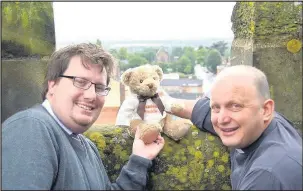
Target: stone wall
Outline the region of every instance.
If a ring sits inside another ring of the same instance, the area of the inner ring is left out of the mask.
[[[46,61],[36,60],[23,60],[17,61],[9,60],[7,61],[2,61],[2,82],[1,89],[2,93],[1,106],[2,111],[1,114],[1,123],[10,116],[18,111],[28,108],[32,106],[37,103],[41,103],[42,101],[41,95],[42,87],[42,83],[44,79],[47,65]]]
[[[21,2],[7,1],[1,3],[2,15],[2,33],[1,44],[2,48],[1,53],[1,58],[10,59],[35,57],[36,58],[41,58],[45,56],[49,56],[55,49],[55,37],[54,20],[52,2]]]
[[[232,18],[234,37],[232,45],[232,56],[231,65],[245,64],[254,66],[260,69],[267,75],[271,92],[271,96],[275,101],[276,111],[280,112],[293,122],[299,130],[302,129],[302,3],[286,2],[237,2],[233,11]]]
[[[227,148],[223,146],[219,138],[199,130],[194,126],[192,126],[187,136],[178,142],[172,140],[164,135],[165,141],[165,145],[163,149],[153,162],[153,166],[149,172],[149,176],[147,188],[149,190],[231,190],[230,179],[230,166],[229,153]],[[125,128],[120,128],[113,126],[94,126],[87,131],[84,135],[93,141],[98,148],[102,159],[111,181],[114,182],[118,176],[123,166],[128,160],[132,147],[133,140],[127,133]]]

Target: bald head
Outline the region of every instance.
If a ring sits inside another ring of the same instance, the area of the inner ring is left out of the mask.
[[[237,66],[233,66],[226,68],[219,73],[216,78],[214,85],[220,82],[221,81],[225,81],[230,79],[235,78],[246,80],[253,83],[251,84],[254,85],[256,89],[259,94],[261,99],[268,99],[270,98],[269,87],[267,79],[264,73],[260,70],[252,66],[246,65],[235,65]]]

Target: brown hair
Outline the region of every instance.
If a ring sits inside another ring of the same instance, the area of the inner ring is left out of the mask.
[[[51,56],[50,60],[47,67],[47,72],[43,83],[42,98],[44,100],[48,91],[48,81],[57,81],[60,75],[61,75],[65,72],[69,65],[71,58],[75,56],[80,56],[84,67],[87,68],[87,62],[94,64],[98,64],[101,65],[101,72],[105,68],[107,75],[107,85],[109,84],[112,73],[116,63],[114,57],[109,53],[99,46],[94,44],[81,43],[76,45],[71,45],[54,52]]]

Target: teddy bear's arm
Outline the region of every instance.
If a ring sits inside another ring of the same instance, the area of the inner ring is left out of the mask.
[[[138,106],[138,102],[137,104],[136,100],[132,99],[128,98],[130,99],[125,99],[122,104],[117,115],[116,120],[116,126],[130,126],[130,121],[131,121],[133,116],[136,111],[136,106]]]
[[[171,113],[174,111],[182,111],[185,107],[184,103],[179,101],[178,101],[170,96],[164,95],[160,97],[162,101],[165,108],[165,111]]]

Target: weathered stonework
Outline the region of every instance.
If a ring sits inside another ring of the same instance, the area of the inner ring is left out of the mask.
[[[291,2],[237,2],[234,8],[232,16],[234,39],[232,45],[232,56],[231,65],[236,65],[241,64],[252,65],[262,70],[267,75],[270,87],[272,97],[275,101],[276,111],[280,112],[293,122],[299,130],[302,130],[302,42],[302,4]]]
[[[230,176],[230,163],[228,149],[224,147],[218,137],[212,136],[211,134],[203,132],[194,126],[192,126],[187,136],[178,142],[172,140],[164,135],[165,141],[165,146],[158,156],[153,162],[153,166],[149,174],[147,190],[151,190],[230,190],[231,188],[229,174]],[[113,126],[94,126],[87,131],[84,135],[86,136],[94,142],[98,148],[111,181],[115,181],[120,172],[122,167],[126,163],[131,152],[133,140],[126,131],[126,129]]]

